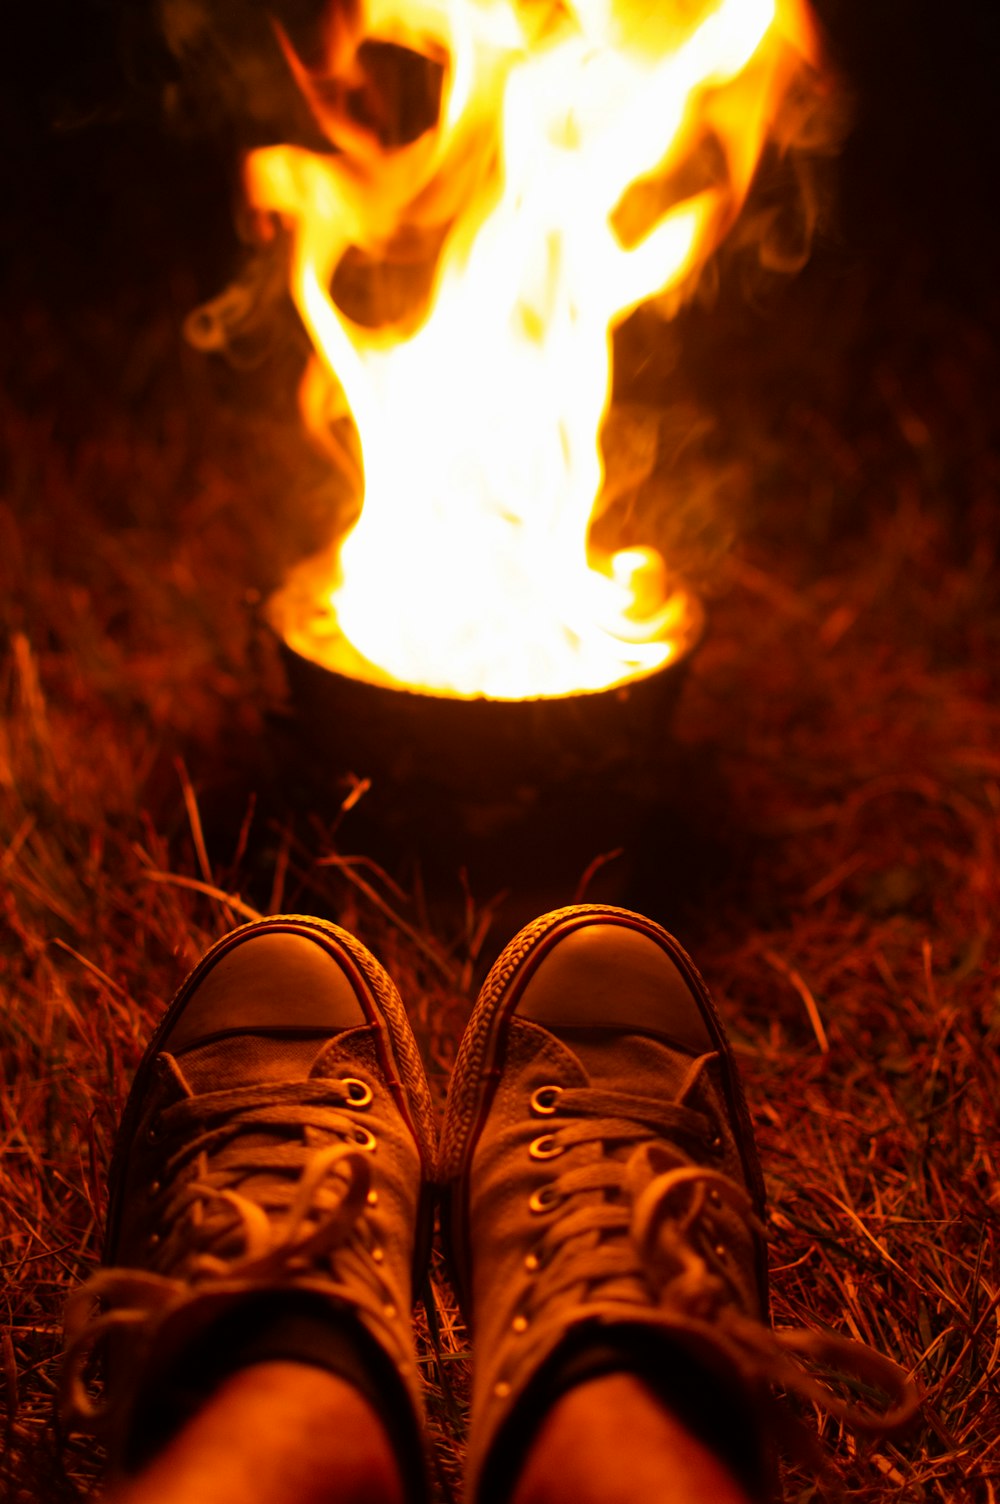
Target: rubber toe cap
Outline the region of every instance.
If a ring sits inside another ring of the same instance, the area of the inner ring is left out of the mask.
[[[716,1048],[710,1030],[697,1001],[673,960],[656,940],[622,923],[598,922],[573,929],[558,940],[537,965],[515,1008],[517,1016],[542,1025],[558,1035],[560,1029],[611,1028],[626,1033],[645,1033],[661,1038],[695,1056]]]
[[[206,970],[193,974],[186,998],[178,999],[177,1016],[159,1045],[174,1053],[224,1034],[283,1031],[302,1033],[331,1034],[369,1022],[359,997],[362,980],[353,981],[350,959],[340,956],[326,939],[286,931],[259,929],[234,938],[234,945],[212,957]]]

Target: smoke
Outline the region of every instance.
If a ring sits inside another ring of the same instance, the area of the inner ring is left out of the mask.
[[[846,84],[825,65],[821,69],[803,66],[790,82],[744,209],[732,232],[726,250],[731,256],[755,251],[759,267],[766,272],[789,276],[801,270],[809,259],[815,237],[832,223],[835,212],[835,162],[850,128],[853,105]]]
[[[162,105],[172,127],[188,134],[217,134],[226,136],[237,150],[277,140],[294,140],[306,145],[322,146],[322,139],[288,66],[279,38],[281,30],[292,38],[297,51],[306,59],[317,49],[325,5],[312,0],[277,0],[264,6],[252,0],[157,0],[159,28],[163,43],[173,62],[172,77],[163,90]]]

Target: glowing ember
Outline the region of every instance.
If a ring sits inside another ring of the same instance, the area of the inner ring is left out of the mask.
[[[363,462],[365,499],[357,522],[326,560],[294,577],[275,606],[279,626],[297,652],[353,676],[450,695],[520,698],[595,690],[653,671],[681,652],[697,627],[697,610],[654,549],[629,548],[602,557],[588,545],[589,526],[603,481],[599,435],[610,392],[612,331],[637,304],[689,281],[733,221],[794,70],[813,47],[806,14],[793,0],[585,0],[557,4],[469,0],[363,0],[354,16],[331,18],[323,78],[289,56],[314,113],[336,150],[326,155],[288,146],[258,150],[248,159],[247,186],[252,205],[279,214],[291,232],[293,296],[317,351],[303,385],[302,411],[317,434],[348,412],[357,428]],[[441,108],[417,140],[393,142],[357,108],[373,43],[393,44],[441,65]],[[433,267],[428,286],[403,310],[373,324],[339,291],[351,266],[397,267],[422,260]],[[715,166],[694,191],[666,190],[715,142]]]

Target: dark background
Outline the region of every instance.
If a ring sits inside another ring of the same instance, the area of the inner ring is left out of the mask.
[[[208,6],[218,16],[217,51],[237,60],[213,78],[182,77],[159,29],[156,6],[113,0],[49,0],[7,7],[2,51],[0,248],[6,305],[38,299],[65,312],[131,295],[136,313],[159,305],[172,276],[183,267],[197,296],[217,290],[239,261],[234,226],[239,148],[249,142],[288,134],[290,96],[262,64],[238,80],[239,56],[267,51],[270,39],[265,9],[248,3]],[[853,99],[853,128],[839,160],[837,213],[821,230],[813,262],[835,290],[845,278],[865,277],[875,300],[887,298],[902,320],[906,302],[937,298],[992,315],[998,235],[1000,11],[983,0],[959,0],[945,7],[930,0],[821,0],[816,6],[832,58]]]
[[[214,107],[200,101],[201,121],[186,115],[187,142],[164,127],[164,91],[178,83],[178,68],[159,30],[157,7],[146,0],[47,0],[9,6],[4,26],[2,119],[7,249],[72,226],[75,255],[64,273],[67,287],[83,293],[103,271],[121,275],[109,250],[141,247],[155,266],[159,256],[140,235],[155,204],[168,197],[177,242],[204,250],[206,227],[220,237],[227,205],[205,226],[205,211],[232,178],[232,141],[280,134],[277,91],[268,99],[248,80],[244,97],[215,85]],[[988,256],[983,237],[996,247],[995,191],[1000,160],[1000,113],[996,106],[997,67],[1000,62],[1000,14],[984,0],[959,0],[945,7],[928,0],[819,0],[814,7],[827,38],[829,54],[855,93],[854,128],[843,159],[840,231],[857,254],[889,262],[891,249],[919,242],[938,271],[980,292]],[[228,37],[234,50],[268,42],[267,7],[210,0],[206,8],[218,15],[219,45]],[[301,1],[272,7],[279,15],[310,8]],[[161,225],[160,258],[176,248]],[[146,188],[128,182],[130,203],[122,203],[129,168]]]

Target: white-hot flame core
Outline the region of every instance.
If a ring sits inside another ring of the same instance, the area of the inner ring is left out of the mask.
[[[327,155],[282,146],[253,152],[246,173],[252,204],[280,214],[292,231],[292,290],[325,374],[326,413],[346,405],[358,430],[364,467],[364,507],[339,552],[317,620],[327,615],[327,630],[285,628],[293,646],[334,666],[341,637],[367,662],[354,672],[439,693],[514,698],[595,690],[664,665],[683,643],[692,608],[651,548],[591,558],[587,533],[603,479],[599,434],[611,387],[611,332],[636,305],[686,279],[716,245],[742,201],[788,75],[788,58],[808,40],[798,11],[790,29],[787,0],[662,0],[654,9],[613,0],[581,0],[557,9],[502,0],[370,0],[355,33],[332,48],[331,71],[349,75],[363,39],[397,43],[447,62],[438,124],[412,144],[388,150],[359,125],[313,104],[340,152]],[[336,306],[330,291],[336,269],[352,246],[377,259],[403,230],[447,225],[427,306],[417,327],[361,327]],[[630,184],[678,168],[706,128],[717,134],[726,162],[724,181],[668,207],[634,244],[622,244],[614,217]],[[316,371],[307,384],[316,411]]]

